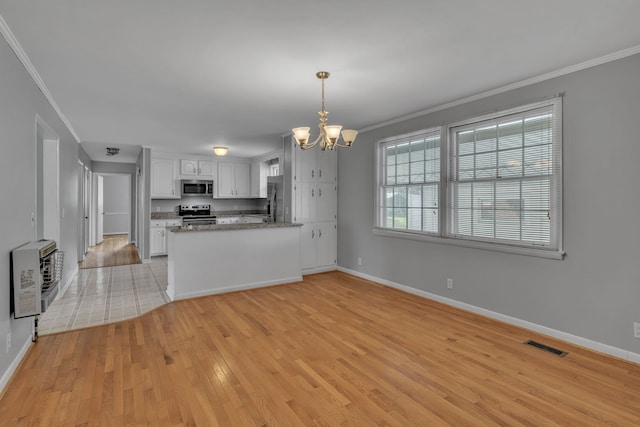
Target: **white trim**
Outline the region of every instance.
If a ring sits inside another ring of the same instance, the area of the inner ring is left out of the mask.
[[[640,364],[640,354],[571,334],[500,313],[424,291],[404,285],[339,266],[337,270],[345,273],[368,280],[437,302],[494,319],[555,338],[599,352],[606,354],[635,363]]]
[[[11,379],[12,376],[15,372],[19,366],[21,362],[25,356],[32,343],[31,335],[30,334],[25,343],[14,359],[6,370],[2,377],[0,379],[0,396],[4,393],[6,387]]]
[[[2,16],[0,14],[0,31],[18,58],[42,93],[75,139],[77,143],[81,142],[80,138],[56,102],[24,50]]]
[[[640,53],[640,44],[633,47],[616,52],[563,68],[547,73],[513,83],[494,89],[456,100],[414,113],[403,116],[359,129],[359,132],[362,133],[405,121],[443,110],[502,93],[534,84],[579,71],[631,56]]]
[[[479,249],[511,254],[532,256],[549,259],[562,260],[565,256],[565,252],[547,249],[538,249],[535,247],[515,246],[504,244],[484,242],[467,239],[450,238],[431,235],[423,233],[419,233],[407,231],[401,231],[393,229],[375,228],[371,231],[375,235],[412,240],[422,241],[431,243],[442,244]]]
[[[331,266],[320,267],[305,269],[302,270],[302,275],[309,275],[318,273],[322,273],[326,272],[335,271],[337,270],[337,265],[329,265]]]
[[[171,300],[174,301],[205,296],[226,293],[258,288],[266,287],[298,282],[302,281],[302,276],[294,276],[292,277],[246,284],[230,286],[226,287],[186,293],[174,296]]]

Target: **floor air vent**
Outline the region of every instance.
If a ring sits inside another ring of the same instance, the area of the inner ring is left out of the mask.
[[[549,346],[532,340],[528,340],[523,344],[529,345],[548,352],[558,356],[563,357],[568,354],[568,353],[558,349]]]

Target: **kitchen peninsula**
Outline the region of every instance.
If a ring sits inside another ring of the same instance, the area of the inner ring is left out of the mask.
[[[279,284],[293,282],[302,280],[301,269],[301,224],[275,222],[255,224],[235,224],[167,227],[168,234],[168,283],[167,294],[171,300],[175,300]]]

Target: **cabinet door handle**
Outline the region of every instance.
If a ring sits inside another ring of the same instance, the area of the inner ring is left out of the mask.
[[[313,188],[311,193],[312,197],[316,196],[315,195],[315,192]]]
[[[322,195],[321,189],[320,187],[318,193],[319,191],[319,197],[323,196]]]
[[[317,237],[321,238],[322,237],[322,233],[320,228],[319,230],[319,234],[318,232],[319,236]]]
[[[314,171],[312,168],[311,173],[311,177],[314,178]]]
[[[312,230],[312,234],[311,232],[312,236],[313,239],[315,236],[314,230]]]
[[[322,170],[319,170],[319,179],[323,178],[322,177]]]

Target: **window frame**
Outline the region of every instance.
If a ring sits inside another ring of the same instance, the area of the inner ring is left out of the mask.
[[[375,222],[373,232],[376,235],[401,238],[489,250],[493,251],[534,256],[552,259],[563,259],[565,255],[563,247],[563,196],[562,97],[558,96],[550,99],[477,116],[471,118],[381,139],[374,144],[375,156]],[[448,201],[451,195],[452,174],[450,154],[452,150],[452,131],[457,128],[491,120],[499,121],[507,116],[521,114],[541,108],[551,108],[553,113],[552,132],[552,172],[550,176],[550,214],[553,219],[550,229],[550,244],[541,245],[496,239],[477,239],[453,234],[449,228],[450,208]],[[438,205],[439,214],[438,233],[431,233],[407,229],[397,229],[384,227],[382,211],[384,204],[382,200],[385,174],[383,147],[392,142],[425,134],[438,128],[440,129],[440,173]]]

